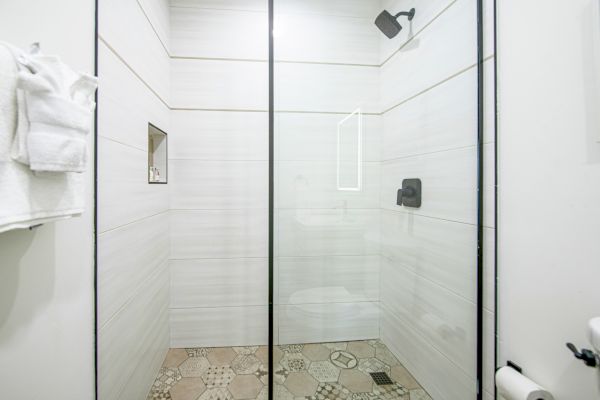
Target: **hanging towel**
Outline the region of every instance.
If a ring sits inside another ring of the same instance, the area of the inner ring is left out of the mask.
[[[11,156],[11,141],[16,140],[16,134],[19,127],[20,115],[25,112],[19,105],[17,93],[17,85],[18,65],[13,54],[14,49],[9,50],[7,46],[0,43],[0,232],[18,228],[25,228],[35,225],[78,215],[84,211],[84,174],[70,173],[47,173],[36,175],[30,170],[28,166],[14,160]]]
[[[86,74],[76,73],[56,56],[45,56],[35,46],[32,53],[18,58],[21,68],[18,75],[17,87],[23,91],[25,100],[29,125],[26,142],[26,152],[31,170],[38,172],[82,172],[86,169],[87,157],[87,135],[90,129],[95,104],[92,98],[97,86],[97,78]],[[20,162],[25,161],[19,157]]]

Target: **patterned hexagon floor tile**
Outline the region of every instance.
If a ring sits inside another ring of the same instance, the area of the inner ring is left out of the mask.
[[[234,398],[233,397],[229,391],[225,388],[212,388],[214,389],[209,389],[204,392],[198,399],[199,400],[231,400]]]
[[[317,381],[322,382],[337,382],[340,374],[340,369],[335,366],[329,361],[317,361],[310,364],[308,371]]]
[[[263,387],[263,385],[261,381],[253,375],[237,375],[231,382],[228,387],[229,391],[236,400],[249,400],[256,399],[260,392]]]
[[[375,356],[375,349],[372,345],[365,341],[357,341],[348,343],[347,351],[355,355],[358,359],[367,358],[371,358]]]
[[[306,398],[312,400],[342,400],[351,399],[352,393],[346,388],[338,383],[320,383],[316,391],[315,395]]]
[[[310,362],[303,354],[299,353],[290,353],[285,355],[281,361],[281,365],[289,371],[292,372],[297,372],[307,370]]]
[[[233,347],[233,350],[238,354],[250,355],[255,353],[258,350],[259,346],[244,346],[240,347]]]
[[[359,360],[358,369],[368,374],[374,372],[383,372],[390,373],[390,367],[382,361],[376,358],[368,358]]]
[[[324,346],[332,350],[333,351],[337,351],[346,350],[348,345],[348,343],[346,342],[334,342],[330,343],[323,343]]]
[[[209,348],[202,347],[198,348],[186,348],[185,350],[187,353],[189,357],[205,357],[209,354],[208,353],[212,351],[212,348]]]
[[[172,398],[169,391],[151,391],[149,395],[147,396],[147,400],[171,400]]]
[[[330,361],[336,366],[343,369],[351,369],[357,366],[358,362],[354,355],[346,351],[334,351],[330,356]]]
[[[263,384],[268,384],[268,368],[266,368],[262,363],[259,367],[259,369],[253,373]]]
[[[376,385],[373,391],[381,400],[409,400],[409,393],[407,389],[398,384],[391,385],[384,385],[380,386]]]
[[[291,345],[282,345],[278,346],[281,351],[285,353],[301,353],[303,349],[304,345],[300,344],[293,344]]]
[[[353,393],[351,399],[352,400],[379,400],[377,395],[376,394],[371,392],[372,393]]]
[[[186,360],[179,366],[179,370],[183,377],[200,377],[207,371],[210,366],[209,362],[206,358],[202,357],[191,357]]]
[[[252,355],[248,355],[240,354],[232,361],[231,367],[236,374],[252,374],[260,368],[261,364],[260,360],[256,356]]]
[[[276,383],[283,384],[291,372],[285,368],[280,364],[279,364],[275,367],[274,372],[274,380]]]
[[[159,391],[166,392],[175,384],[182,379],[182,375],[178,369],[176,368],[162,367],[159,371],[159,373],[152,386],[152,391]]]
[[[398,360],[397,359],[387,347],[383,343],[379,343],[374,347],[376,348],[376,352],[375,357],[382,361],[391,367],[392,367],[399,364]]]
[[[230,384],[235,376],[234,371],[228,366],[210,366],[204,374],[202,374],[202,378],[204,382],[208,388],[223,388]]]
[[[274,385],[273,395],[274,399],[279,400],[293,400],[294,396],[289,392],[285,386],[277,384]]]

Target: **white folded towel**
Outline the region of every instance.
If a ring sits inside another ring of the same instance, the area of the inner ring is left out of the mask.
[[[19,121],[25,119],[18,116],[25,113],[23,104],[19,105],[16,86],[17,82],[18,66],[14,56],[14,49],[0,43],[0,233],[6,231],[17,228],[24,228],[38,224],[71,217],[81,214],[84,210],[84,175],[75,173],[54,173],[34,174],[28,166],[14,160],[11,156],[11,141],[14,143],[18,129]]]
[[[82,172],[86,169],[87,157],[87,148],[86,141],[91,125],[95,104],[92,98],[97,86],[97,78],[89,75],[75,72],[55,56],[46,56],[35,50],[32,54],[20,56],[19,61],[23,68],[19,71],[17,87],[24,91],[29,127],[26,142],[26,152],[28,159],[19,156],[18,161],[28,163],[32,171],[41,172],[45,171],[56,172]]]

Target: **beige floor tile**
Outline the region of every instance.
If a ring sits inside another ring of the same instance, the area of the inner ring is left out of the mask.
[[[329,358],[331,351],[329,348],[321,344],[307,344],[303,349],[303,353],[309,360],[314,361],[322,361],[329,360]]]
[[[236,374],[252,374],[259,370],[261,363],[257,357],[253,355],[246,355],[240,354],[242,355],[238,355],[232,363],[231,366],[233,370]]]
[[[229,390],[233,396],[237,400],[247,400],[256,399],[263,387],[263,385],[257,377],[253,375],[237,375],[228,386]]]
[[[201,378],[183,378],[175,385],[170,389],[171,396],[173,400],[196,400],[206,390],[206,386]]]
[[[310,375],[305,371],[300,372],[294,372],[290,373],[285,382],[284,385],[289,391],[293,395],[297,397],[311,396],[315,393],[318,386],[318,382]]]
[[[268,351],[268,346],[260,346],[256,351],[254,355],[255,355],[264,366],[268,366],[268,355],[269,349]]]
[[[421,389],[418,389],[410,391],[410,400],[432,400],[431,397],[423,390]]]
[[[211,364],[215,366],[226,366],[231,365],[231,362],[236,358],[238,354],[231,348],[216,348],[211,350],[207,357],[207,358]]]
[[[358,370],[354,369],[350,369],[348,370],[342,370],[340,374],[339,382],[353,393],[357,393],[372,392],[373,388],[373,381],[371,377],[365,374]]]
[[[348,344],[347,351],[353,354],[359,358],[370,358],[375,356],[375,348],[367,342],[363,341],[357,341],[355,342],[351,342]]]
[[[187,351],[184,349],[170,349],[167,354],[163,363],[163,367],[167,367],[174,368],[178,367],[181,363],[187,359],[188,357]]]
[[[401,365],[397,365],[392,367],[390,375],[393,380],[409,390],[415,389],[419,389],[421,388],[419,384],[409,372],[406,368]]]
[[[207,371],[210,366],[209,362],[206,358],[202,357],[191,357],[186,360],[179,366],[179,370],[183,377],[199,377]]]

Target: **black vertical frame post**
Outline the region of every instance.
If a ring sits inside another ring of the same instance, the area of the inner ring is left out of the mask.
[[[477,109],[478,117],[477,142],[477,329],[477,369],[476,373],[477,385],[477,400],[483,400],[483,306],[484,264],[483,260],[484,254],[484,232],[483,228],[484,206],[484,64],[484,20],[483,0],[477,0],[477,67],[478,71],[477,76],[478,83],[477,98],[478,105]]]
[[[269,400],[273,399],[274,381],[273,361],[274,339],[274,321],[273,308],[274,286],[274,155],[274,128],[274,39],[273,35],[274,21],[274,0],[268,0],[268,29],[269,57],[268,61],[269,77],[269,104],[268,108],[269,130],[269,212],[268,255],[269,282],[268,305],[268,358],[269,362],[268,369],[268,396]]]
[[[98,229],[98,137],[98,89],[95,94],[95,101],[96,105],[94,113],[94,186],[93,194],[94,196],[93,207],[93,235],[94,279],[93,283],[94,287],[94,396],[95,400],[99,399],[99,364],[98,321]],[[94,75],[98,78],[99,70],[98,42],[99,28],[99,0],[95,0],[94,31]]]
[[[493,36],[494,58],[494,98],[493,102],[494,112],[494,201],[494,266],[494,333],[494,368],[498,367],[498,355],[499,351],[498,346],[498,286],[498,231],[499,227],[498,220],[498,115],[497,111],[498,97],[498,57],[497,34],[497,2],[494,0],[493,3]],[[495,373],[494,375],[494,395],[497,399],[497,389],[495,383]]]

